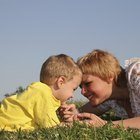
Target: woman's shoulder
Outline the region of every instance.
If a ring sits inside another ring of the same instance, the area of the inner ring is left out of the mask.
[[[130,81],[133,76],[135,76],[140,75],[140,58],[131,58],[125,61],[125,69],[127,76],[128,81]]]
[[[125,60],[125,68],[127,68],[131,67],[137,63],[140,63],[140,58],[136,57],[132,58]]]
[[[132,58],[126,61],[126,70],[127,78],[128,82],[129,94],[131,105],[132,111],[135,116],[139,116],[140,114],[140,58]]]

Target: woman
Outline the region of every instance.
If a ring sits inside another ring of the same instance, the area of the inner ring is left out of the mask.
[[[136,58],[130,59],[126,61],[125,69],[122,68],[119,63],[115,56],[114,57],[111,53],[101,50],[93,50],[92,52],[78,59],[78,64],[82,71],[83,75],[81,86],[81,93],[90,101],[79,109],[79,113],[76,118],[80,120],[84,118],[88,118],[89,119],[85,121],[95,126],[101,126],[107,123],[107,121],[103,120],[97,116],[101,115],[107,111],[111,109],[116,113],[116,116],[120,117],[120,120],[111,122],[114,124],[121,125],[122,125],[127,128],[127,127],[136,128],[140,128],[140,72],[140,59]],[[74,113],[76,109],[74,105],[66,105],[66,104],[62,106],[63,111],[61,110],[63,113],[63,118],[67,121],[71,121],[75,117]],[[86,112],[87,113],[82,113],[82,112]]]

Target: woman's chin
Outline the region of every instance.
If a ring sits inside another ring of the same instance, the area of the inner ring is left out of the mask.
[[[99,104],[94,100],[89,100],[89,102],[90,102],[92,106],[97,106]]]

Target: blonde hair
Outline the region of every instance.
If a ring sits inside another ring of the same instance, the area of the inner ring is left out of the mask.
[[[106,81],[109,78],[113,76],[114,78],[115,83],[117,84],[117,82],[118,78],[122,71],[122,69],[117,58],[110,53],[102,50],[97,49],[95,50],[94,50],[86,55],[80,58],[79,58],[77,62],[79,66],[82,71],[83,74],[89,74],[97,76]]]
[[[49,85],[52,85],[56,79],[57,78],[61,77],[59,76],[64,76],[68,81],[72,79],[74,75],[77,75],[78,74],[82,76],[82,73],[80,69],[73,59],[71,57],[64,54],[58,54],[60,55],[55,55],[51,56],[43,63],[40,73],[40,81]]]

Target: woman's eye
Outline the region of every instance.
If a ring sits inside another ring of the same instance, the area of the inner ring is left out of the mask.
[[[78,86],[82,89],[83,86],[88,87],[89,87],[92,82],[93,81],[89,82],[86,82]]]
[[[84,86],[89,87],[92,82],[88,82],[84,84],[86,85]]]

